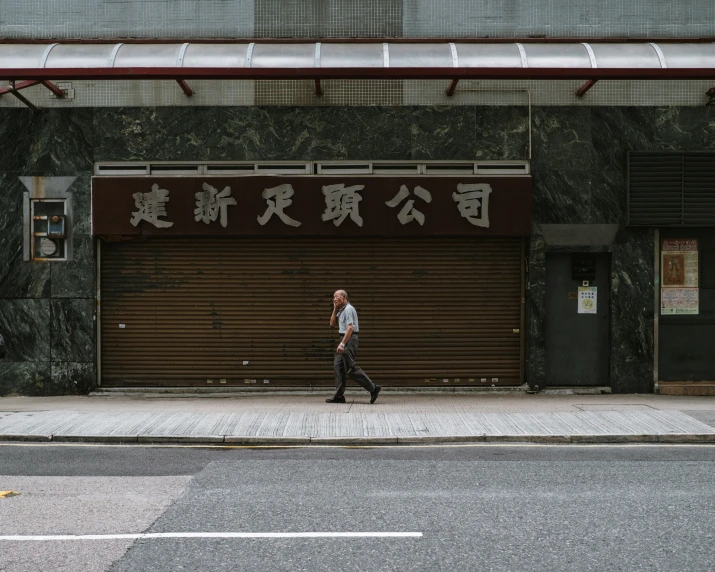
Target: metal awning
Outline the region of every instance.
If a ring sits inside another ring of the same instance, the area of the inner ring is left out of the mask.
[[[108,44],[64,43],[42,44],[0,44],[0,80],[29,80],[1,91],[6,93],[41,82],[51,89],[55,86],[49,80],[72,79],[177,80],[188,96],[192,93],[185,80],[200,79],[287,80],[316,80],[316,93],[321,94],[320,79],[435,79],[452,80],[447,92],[450,96],[461,79],[515,79],[590,80],[577,92],[582,96],[597,80],[616,80],[715,79],[715,43],[483,43],[329,42],[307,43],[303,42],[199,43],[132,43]]]

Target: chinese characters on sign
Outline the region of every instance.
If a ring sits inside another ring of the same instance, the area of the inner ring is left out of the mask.
[[[227,228],[227,207],[230,205],[236,205],[237,203],[235,199],[231,197],[231,189],[227,185],[221,193],[214,187],[205,182],[202,186],[203,191],[195,193],[196,203],[196,209],[194,210],[195,220],[204,222],[206,224],[216,221],[220,212],[220,223],[222,227]]]
[[[349,186],[342,183],[322,186],[325,208],[320,218],[323,222],[332,222],[337,228],[349,217],[357,227],[363,227],[363,218],[360,213],[360,203],[363,199],[360,193],[366,185],[355,185]],[[489,196],[493,191],[489,184],[468,184],[458,183],[452,197],[461,216],[476,227],[489,228]],[[231,187],[226,186],[221,191],[204,181],[201,191],[195,193],[194,221],[208,224],[218,221],[222,228],[228,227],[228,206],[237,206],[237,200],[231,194]],[[170,228],[175,223],[164,219],[168,216],[166,206],[170,199],[170,191],[154,183],[149,193],[140,192],[132,194],[137,211],[133,212],[130,221],[135,228],[143,220],[157,228]],[[424,209],[433,199],[431,192],[418,185],[411,190],[405,185],[401,185],[396,195],[383,203],[392,210],[402,205],[396,217],[402,226],[416,221],[420,226],[424,225],[427,215],[416,207],[416,199],[420,200],[420,208]],[[301,226],[302,222],[293,218],[286,212],[293,203],[295,192],[291,184],[286,183],[270,188],[265,188],[261,194],[266,203],[266,210],[255,218],[262,227],[275,215],[285,225],[296,228]]]
[[[415,199],[410,199],[405,204],[397,216],[400,223],[404,225],[415,220],[422,226],[425,221],[425,215],[418,210],[414,208]],[[393,209],[400,204],[405,198],[409,197],[410,192],[406,186],[402,185],[397,195],[392,199],[384,204]],[[419,198],[428,203],[432,202],[432,197],[430,192],[418,185],[414,190],[414,194]]]
[[[363,199],[357,192],[364,189],[364,185],[356,185],[347,187],[343,184],[335,184],[322,187],[322,192],[325,197],[326,208],[321,218],[324,222],[332,220],[335,226],[339,226],[345,219],[348,215],[360,228],[363,226],[363,220],[359,213],[359,202]]]
[[[169,191],[165,189],[160,189],[158,184],[153,184],[151,192],[145,193],[134,193],[135,207],[140,210],[133,212],[130,222],[135,227],[143,220],[153,225],[158,228],[170,228],[174,223],[158,219],[167,215],[166,208],[166,203],[169,202]]]
[[[302,223],[293,219],[284,213],[284,209],[290,206],[293,202],[291,198],[295,192],[290,184],[283,184],[276,187],[264,190],[261,196],[266,200],[268,207],[263,215],[257,217],[258,223],[263,227],[275,213],[284,224],[293,227],[299,227]]]
[[[699,271],[698,252],[698,241],[694,239],[662,239],[661,244],[661,315],[690,315],[699,313],[699,288],[698,275]]]
[[[489,196],[493,190],[489,184],[460,184],[457,185],[457,192],[452,195],[454,201],[458,203],[458,207],[462,217],[466,218],[473,225],[486,228],[490,227],[489,216]]]

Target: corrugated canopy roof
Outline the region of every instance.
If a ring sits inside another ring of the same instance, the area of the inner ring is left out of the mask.
[[[715,79],[715,43],[458,43],[368,43],[267,43],[220,43],[17,44],[0,44],[0,79],[65,79],[69,78],[118,79],[383,79],[467,79],[471,78],[518,79]]]

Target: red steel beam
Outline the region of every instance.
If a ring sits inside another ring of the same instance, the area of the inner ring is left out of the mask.
[[[192,96],[194,92],[186,82],[185,80],[181,79],[177,79],[176,81],[181,88],[184,93],[187,97],[191,97]]]
[[[585,84],[580,87],[576,92],[577,97],[582,97],[596,84],[598,80],[588,80]]]
[[[26,81],[18,82],[15,86],[14,90],[10,87],[0,88],[0,96],[4,95],[13,91],[18,91],[30,87],[40,84],[42,84],[59,98],[65,97],[65,93],[50,81],[48,80],[28,80]]]
[[[35,112],[39,112],[39,108],[17,91],[15,81],[11,81],[11,85],[6,89],[10,90],[7,92],[10,93],[24,104]],[[22,87],[29,87],[27,84]]]
[[[13,92],[37,85],[42,82],[36,80],[31,80],[27,81],[17,82],[14,86],[15,87],[9,86],[0,89],[0,96]]]
[[[54,94],[59,98],[64,98],[66,93],[55,85],[55,84],[48,80],[44,80],[40,82]]]
[[[450,97],[453,96],[456,90],[459,80],[455,79],[451,81],[451,82],[445,93],[446,93],[446,95]]]
[[[192,79],[279,80],[335,79],[350,80],[375,79],[426,79],[438,80],[483,79],[508,80],[517,79],[568,80],[590,77],[594,80],[670,80],[674,79],[689,80],[712,79],[715,75],[715,68],[471,68],[253,68],[221,68],[132,67],[122,68],[0,68],[0,79],[48,79],[105,80],[117,79],[132,80],[188,80]]]

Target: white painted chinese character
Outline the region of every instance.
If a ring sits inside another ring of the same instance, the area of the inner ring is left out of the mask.
[[[169,191],[165,189],[160,189],[158,184],[154,184],[150,193],[134,193],[135,205],[139,210],[132,213],[131,224],[136,227],[142,219],[158,228],[167,228],[173,226],[174,223],[161,220],[158,218],[167,215],[165,204],[169,201]]]
[[[205,190],[195,193],[196,203],[196,210],[194,208],[195,220],[204,222],[206,224],[216,221],[220,211],[220,225],[225,228],[227,225],[227,207],[230,205],[237,205],[236,198],[231,197],[231,189],[227,185],[221,193],[214,187],[207,183],[203,183],[202,188]]]
[[[268,202],[268,208],[262,216],[258,216],[257,220],[261,226],[266,224],[273,214],[276,214],[284,224],[294,227],[299,227],[302,223],[293,219],[282,211],[293,203],[290,198],[294,195],[295,191],[290,184],[283,184],[273,188],[265,189],[262,193],[262,197]]]
[[[344,184],[325,185],[322,189],[324,195],[326,204],[326,211],[320,216],[323,221],[333,220],[335,226],[339,226],[345,219],[348,215],[361,228],[363,225],[363,220],[359,213],[359,203],[363,198],[356,192],[365,188],[364,185],[356,185],[346,188]]]
[[[452,195],[454,201],[458,203],[458,207],[462,217],[466,218],[472,225],[487,228],[490,226],[488,209],[489,203],[489,196],[492,191],[491,185],[486,184],[457,184],[457,192]]]
[[[415,199],[409,199],[403,206],[397,217],[403,226],[404,225],[415,220],[422,226],[425,220],[424,214],[414,208]],[[385,204],[391,208],[396,207],[399,203],[410,195],[408,188],[404,185],[402,185],[397,195]],[[414,194],[429,204],[432,199],[431,193],[420,186],[414,188]]]

